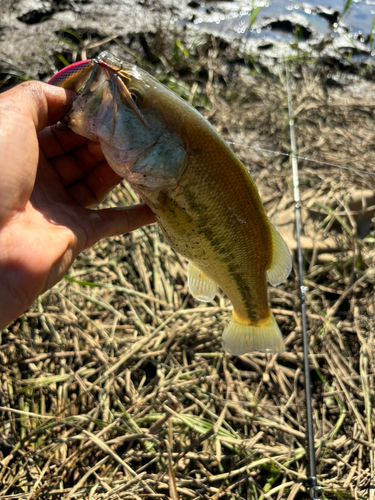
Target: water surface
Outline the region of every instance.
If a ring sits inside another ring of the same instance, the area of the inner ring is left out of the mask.
[[[363,43],[371,42],[370,36],[373,26],[375,11],[375,0],[359,0],[351,3],[345,10],[343,0],[332,0],[328,3],[316,0],[300,3],[289,0],[279,0],[247,2],[236,0],[231,2],[203,2],[196,10],[193,22],[201,28],[216,34],[224,34],[235,37],[263,38],[290,41],[295,36],[302,38],[318,38],[324,37],[332,33],[334,37],[344,35],[350,40],[354,40]],[[254,16],[254,12],[259,9],[254,22],[250,22],[252,12]]]

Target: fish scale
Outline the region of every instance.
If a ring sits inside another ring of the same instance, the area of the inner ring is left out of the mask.
[[[160,227],[172,247],[189,260],[189,285],[192,292],[199,300],[209,301],[213,299],[219,286],[233,303],[233,312],[223,334],[223,347],[227,352],[237,355],[256,350],[267,352],[282,352],[284,348],[281,332],[270,310],[267,298],[267,280],[275,286],[286,279],[291,269],[291,258],[285,243],[270,222],[264,210],[256,187],[246,169],[207,120],[191,106],[143,70],[135,66],[118,60],[110,54],[102,53],[94,61],[92,72],[88,72],[88,61],[82,62],[82,75],[77,64],[74,68],[79,84],[86,78],[86,83],[64,122],[75,132],[98,141],[109,164],[119,175],[125,177],[153,211]],[[60,72],[59,78],[51,82],[64,86],[64,74]],[[67,68],[66,75],[72,89],[72,72]]]
[[[220,162],[211,156],[211,161],[205,160],[207,168],[215,177],[216,191],[210,188],[210,179],[200,170],[197,176],[190,175],[190,168],[195,169],[189,162],[186,168],[186,182],[183,175],[173,197],[176,206],[181,209],[186,203],[187,212],[193,214],[190,224],[199,238],[199,248],[192,248],[191,242],[196,236],[190,235],[186,237],[187,223],[182,223],[184,218],[175,216],[176,207],[172,216],[168,217],[168,203],[163,207],[159,207],[156,211],[159,223],[166,235],[175,235],[172,244],[183,255],[194,262],[203,272],[217,283],[231,300],[234,308],[241,317],[249,318],[254,322],[269,316],[265,274],[271,263],[271,237],[268,219],[264,217],[257,218],[256,223],[243,225],[228,209],[229,202],[234,206],[234,210],[242,220],[251,220],[254,211],[259,211],[260,200],[255,197],[256,192],[248,182],[242,182],[248,179],[247,172],[240,174],[238,179],[231,177],[225,168],[226,160],[225,156]],[[199,206],[208,217],[196,217]],[[190,182],[192,177],[197,179],[200,189]],[[221,185],[231,184],[224,194]],[[189,201],[193,193],[193,206]],[[260,239],[258,235],[261,231],[264,237]],[[254,289],[254,283],[259,285]],[[218,173],[216,178],[214,171]]]

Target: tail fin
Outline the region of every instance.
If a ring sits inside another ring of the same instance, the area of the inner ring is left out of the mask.
[[[225,329],[222,336],[223,344],[223,349],[228,353],[234,355],[241,355],[253,351],[260,351],[270,353],[279,353],[284,352],[284,344],[281,333],[272,313],[270,315],[268,322],[263,321],[258,324],[250,324],[249,322],[241,321],[234,312],[231,317],[229,325]]]

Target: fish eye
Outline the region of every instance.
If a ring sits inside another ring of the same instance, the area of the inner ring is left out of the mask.
[[[130,95],[134,103],[139,105],[141,102],[141,96],[138,92],[134,90],[130,90]]]

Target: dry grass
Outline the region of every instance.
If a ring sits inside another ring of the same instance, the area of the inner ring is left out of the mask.
[[[254,354],[238,357],[227,356],[221,349],[220,335],[230,310],[230,302],[222,295],[208,305],[198,305],[189,294],[186,283],[186,262],[172,251],[156,227],[147,227],[131,234],[103,241],[81,255],[68,275],[1,334],[1,427],[0,498],[45,499],[89,498],[94,499],[262,499],[289,500],[306,498],[305,405],[302,366],[301,328],[296,277],[292,275],[285,284],[270,290],[272,308],[285,336],[287,351],[281,355]],[[300,163],[303,200],[313,241],[333,238],[337,247],[323,258],[317,244],[305,253],[312,377],[314,386],[313,410],[319,483],[323,486],[326,498],[374,498],[374,348],[374,233],[364,240],[357,237],[359,216],[348,204],[349,192],[374,188],[373,177],[304,161]],[[295,79],[293,103],[299,152],[303,156],[357,169],[372,170],[375,152],[373,88],[368,84],[366,98],[345,90],[326,87],[322,76],[309,72]],[[215,71],[204,92],[214,105],[207,114],[226,139],[245,145],[289,152],[286,92],[283,82],[252,75],[222,91],[215,87]],[[292,199],[288,158],[235,146],[240,158],[251,168],[271,217],[291,213]],[[126,187],[118,187],[106,205],[133,204],[136,196]]]

